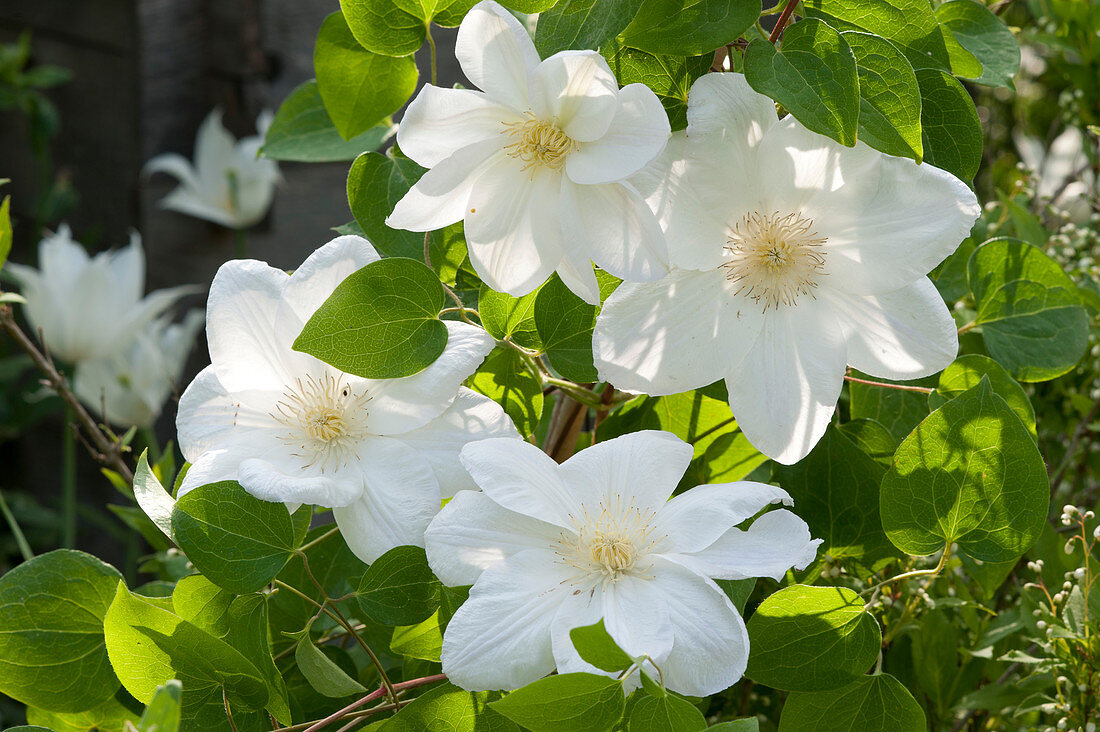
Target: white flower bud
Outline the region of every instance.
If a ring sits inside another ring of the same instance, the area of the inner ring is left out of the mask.
[[[1086,575],[1086,571],[1084,567],[1082,567],[1075,570],[1073,574],[1075,578],[1079,581],[1083,580]]]

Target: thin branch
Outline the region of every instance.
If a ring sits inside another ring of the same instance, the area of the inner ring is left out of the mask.
[[[1088,430],[1088,425],[1100,415],[1100,397],[1093,404],[1086,416],[1078,423],[1071,437],[1062,460],[1050,479],[1051,490],[1053,491],[1071,463],[1080,442]]]
[[[788,0],[774,27],[769,36],[769,42],[774,45],[779,39],[784,29],[787,25],[799,0]]]
[[[304,727],[297,725],[293,727],[284,728],[284,732],[315,732],[336,721],[376,699],[383,697],[388,692],[384,686],[361,698],[323,719]],[[444,673],[397,683],[392,687],[397,691],[402,691],[448,679]]]
[[[861,595],[872,594],[873,599],[881,588],[893,583],[923,576],[934,577],[940,574],[945,567],[950,555],[950,547],[946,546],[942,552],[939,561],[933,569],[917,570],[906,572],[883,581],[863,591]]]
[[[844,379],[850,382],[879,387],[927,394],[929,394],[936,390],[930,388],[917,386],[896,384],[862,379],[845,374]]]

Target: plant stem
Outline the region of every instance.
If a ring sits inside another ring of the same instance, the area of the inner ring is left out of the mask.
[[[430,81],[433,86],[437,85],[437,52],[436,45],[431,33],[430,23],[426,23],[426,38],[428,42],[430,51]]]
[[[957,329],[957,334],[961,335],[967,332],[972,329],[977,325],[976,321],[972,321],[968,323],[961,326]]]
[[[16,542],[22,556],[25,561],[29,561],[35,557],[25,537],[14,516],[10,510],[3,496],[2,492],[0,492],[0,513],[2,513],[11,529]]]
[[[309,726],[296,725],[292,727],[284,728],[284,732],[316,732],[331,723],[338,720],[368,703],[385,695],[387,690],[384,686],[361,698],[325,718],[313,723],[307,723]],[[448,679],[444,673],[397,683],[392,687],[396,691],[402,691]]]
[[[70,426],[74,416],[71,409],[65,408],[62,438],[62,518],[63,516],[61,547],[66,548],[75,548],[76,534],[77,480],[76,471],[76,442],[74,426]]]
[[[878,590],[887,585],[897,582],[914,578],[926,576],[933,577],[939,575],[945,567],[950,555],[950,547],[946,545],[937,564],[933,569],[917,570],[906,572],[883,581],[874,586],[863,591],[862,595],[877,593]]]
[[[430,238],[431,232],[425,232],[424,239],[424,260],[426,265],[430,268],[432,268],[430,253]]]
[[[1056,470],[1052,474],[1050,480],[1050,490],[1054,490],[1071,463],[1080,442],[1088,430],[1088,426],[1100,413],[1100,399],[1096,399],[1086,416],[1078,423],[1066,447],[1066,451]]]
[[[247,251],[247,243],[246,230],[242,228],[234,229],[234,255],[236,259],[244,259],[248,258]]]
[[[928,394],[933,393],[934,389],[926,387],[896,384],[867,380],[848,375],[844,375],[844,379],[851,382],[891,389]]]
[[[799,0],[788,0],[769,36],[769,42],[774,45],[779,39],[783,31],[790,19]]]
[[[313,540],[305,544],[299,548],[299,551],[304,552],[308,549],[318,544],[324,540],[338,532],[338,527],[335,527]]]

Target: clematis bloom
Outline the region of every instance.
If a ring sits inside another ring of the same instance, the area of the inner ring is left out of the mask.
[[[655,158],[668,140],[670,125],[661,103],[647,85],[635,83],[620,89],[606,61],[596,51],[562,51],[541,62],[529,35],[509,12],[490,0],[475,5],[461,23],[455,50],[463,72],[479,90],[424,87],[405,112],[396,137],[402,152],[429,170],[396,205],[386,224],[394,228],[428,232],[462,220],[472,263],[479,276],[493,289],[518,296],[531,292],[555,271],[572,291],[594,305],[601,300],[591,261],[615,276],[636,281],[656,280],[667,272],[665,246],[659,226],[640,195],[626,179]]]
[[[914,379],[945,368],[957,354],[957,326],[927,274],[959,245],[980,212],[976,197],[962,181],[935,167],[880,153],[860,142],[850,149],[804,128],[791,115],[779,121],[773,101],[753,91],[740,73],[719,73],[699,78],[689,93],[687,131],[674,135],[663,155],[632,181],[646,194],[664,229],[674,270],[659,282],[623,284],[608,298],[594,328],[594,357],[601,378],[627,390],[667,396],[725,379],[731,408],[741,429],[758,450],[781,463],[793,463],[807,455],[827,427],[840,393],[847,364],[883,379]]]
[[[437,360],[421,372],[401,379],[371,380],[347,374],[291,347],[306,321],[347,276],[380,257],[366,239],[342,235],[317,250],[291,275],[255,260],[233,260],[221,266],[211,285],[207,310],[207,335],[212,363],[198,375],[181,397],[177,417],[179,447],[192,464],[179,492],[221,480],[237,480],[246,491],[263,500],[330,507],[349,547],[367,563],[397,545],[423,545],[423,531],[440,507],[441,499],[474,485],[458,464],[458,450],[467,442],[488,437],[520,438],[514,426],[497,403],[460,386],[494,346],[494,340],[480,328],[448,320],[448,345]]]
[[[273,118],[270,112],[263,112],[257,120],[257,134],[237,141],[222,123],[222,112],[216,109],[209,114],[200,127],[195,141],[194,164],[178,154],[166,153],[156,156],[146,163],[144,171],[147,175],[162,171],[178,179],[181,184],[160,202],[159,206],[234,229],[243,229],[255,224],[265,216],[273,201],[275,185],[279,178],[278,166],[273,160],[256,157]]]
[[[27,318],[34,330],[41,333],[45,345],[52,355],[70,363],[93,359],[109,358],[127,348],[135,333],[143,329],[183,296],[195,291],[194,287],[184,286],[158,290],[143,297],[145,278],[145,260],[140,234],[133,232],[128,246],[89,257],[84,247],[72,238],[70,228],[63,223],[55,233],[44,238],[39,244],[38,257],[39,269],[10,262],[4,267],[17,281],[26,300],[25,310]]]
[[[659,667],[666,686],[686,695],[705,696],[730,687],[745,671],[749,640],[741,616],[712,578],[737,579],[765,576],[780,579],[789,568],[804,568],[814,559],[820,540],[811,539],[806,523],[784,508],[764,514],[744,530],[735,527],[772,503],[792,504],[789,494],[774,486],[750,482],[698,486],[668,500],[692,458],[693,448],[668,432],[641,431],[603,442],[580,452],[559,465],[533,445],[517,440],[485,440],[464,446],[460,459],[483,492],[462,491],[434,518],[425,535],[428,560],[435,574],[447,585],[473,585],[469,597],[452,618],[443,636],[442,668],[454,684],[470,690],[515,689],[553,671],[602,673],[582,660],[569,639],[569,630],[601,620],[616,643],[633,658],[647,656]]]

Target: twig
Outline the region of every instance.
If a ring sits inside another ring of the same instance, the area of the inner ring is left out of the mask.
[[[565,391],[561,391],[559,397],[555,402],[544,448],[545,452],[556,461],[560,463],[566,460],[575,452],[577,439],[587,412],[587,406],[574,399]]]
[[[108,438],[69,388],[66,378],[58,371],[50,358],[37,347],[16,323],[11,307],[7,305],[0,305],[0,327],[8,333],[22,350],[27,353],[35,364],[45,374],[47,385],[54,390],[71,410],[80,426],[91,441],[94,450],[90,450],[91,456],[102,465],[115,471],[128,483],[132,486],[134,478],[132,470],[122,458],[119,443]]]
[[[799,0],[788,0],[787,3],[779,17],[769,36],[769,42],[774,45],[779,39],[783,31],[790,19]]]
[[[1090,410],[1076,427],[1067,446],[1066,451],[1062,460],[1050,479],[1051,490],[1053,491],[1072,461],[1078,445],[1088,430],[1088,425],[1100,415],[1100,397],[1093,404]]]
[[[898,390],[916,392],[925,394],[929,394],[936,390],[930,388],[917,386],[896,384],[867,380],[845,374],[844,379],[850,382],[873,386]]]
[[[384,686],[361,698],[325,718],[320,720],[301,730],[301,732],[316,732],[326,726],[374,700],[383,697],[388,691]],[[448,679],[444,673],[401,682],[392,687],[397,691],[402,691]],[[285,732],[296,732],[301,728],[295,727],[285,728]]]
[[[943,549],[939,562],[933,569],[917,570],[906,572],[883,581],[863,591],[862,595],[872,594],[872,603],[880,589],[890,584],[901,581],[926,576],[934,577],[940,574],[945,567],[950,555],[950,547],[948,546]]]
[[[9,508],[3,496],[2,492],[0,492],[0,511],[4,516],[11,529],[16,542],[22,556],[25,561],[29,561],[35,557],[18,523]]]

